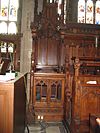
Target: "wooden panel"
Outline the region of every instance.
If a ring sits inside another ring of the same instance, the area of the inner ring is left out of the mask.
[[[0,133],[24,133],[25,125],[25,116],[26,104],[25,104],[26,102],[26,98],[24,82],[24,78],[23,76],[21,77],[17,80],[13,82],[13,81],[10,82],[0,83]]]
[[[47,39],[43,39],[45,38],[41,39],[43,38],[39,39],[38,40],[38,45],[37,43],[38,47],[38,50],[37,48],[38,54],[37,61],[38,59],[37,64],[40,65],[46,65],[47,63]]]
[[[58,46],[58,42],[54,39],[48,39],[48,65],[57,65],[58,63],[58,61],[57,56],[58,58],[57,54]]]
[[[13,103],[12,98],[14,97],[11,97],[12,93],[13,93],[12,90],[8,90],[10,89],[7,85],[6,88],[3,89],[3,87],[4,86],[0,85],[0,133],[7,133],[5,132],[10,133],[14,132],[13,131],[13,125],[12,127],[13,123],[13,116],[12,109],[13,109],[11,105],[13,104],[12,101]]]
[[[38,55],[37,60],[37,64],[41,66],[46,66],[47,65],[48,66],[57,65],[58,61],[58,57],[57,53],[58,49],[58,41],[54,40],[56,39],[43,38],[39,38],[38,41],[38,45],[37,43],[38,47],[37,52]]]
[[[100,87],[94,87],[96,86],[92,87],[86,87],[85,89],[85,86],[82,90],[82,94],[80,100],[81,98],[81,105],[80,110],[81,108],[80,112],[81,110],[81,121],[83,119],[87,119],[88,121],[89,117],[90,112],[91,114],[95,114],[98,113],[96,114],[100,113],[100,108],[99,103],[100,105],[100,99],[99,94],[100,92],[97,90],[100,89]]]
[[[46,121],[61,121],[63,118],[63,112],[64,96],[64,89],[65,85],[64,74],[50,73],[46,74],[48,73],[34,73],[34,79],[33,96],[33,104],[35,112],[36,118],[37,120],[38,116],[38,115],[42,115]],[[44,91],[42,90],[47,90],[45,91],[47,92],[43,93]],[[45,87],[47,88],[44,88]],[[43,95],[44,94],[46,95]]]
[[[0,91],[0,114],[1,112],[0,119],[0,133],[4,133],[7,132],[6,128],[7,130],[6,126],[7,112],[7,101],[6,103],[7,99],[7,95],[6,92]],[[6,119],[5,120],[5,118],[6,118]]]
[[[26,114],[26,92],[25,88],[26,90],[25,86],[26,82],[25,84],[26,80],[25,82],[25,77],[21,77],[23,78],[20,78],[20,80],[17,80],[14,85],[14,113],[13,111],[14,115],[14,133],[23,133],[25,129]]]
[[[84,86],[83,88],[82,84],[79,88],[80,89],[76,91],[78,92],[74,94],[73,97],[72,108],[73,106],[72,110],[73,108],[72,113],[72,133],[74,133],[75,129],[76,131],[76,133],[78,133],[78,130],[81,133],[86,133],[86,132],[88,133],[89,131],[89,114],[100,114],[100,105],[99,107],[100,103],[100,85],[98,86],[90,86],[86,87]]]
[[[92,114],[100,114],[100,75],[86,74],[80,74],[79,67],[80,69],[80,65],[78,61],[78,59],[75,65],[75,73],[73,85],[72,100],[72,112],[71,125],[72,133],[76,130],[76,133],[88,133],[89,131],[89,115]],[[95,65],[95,67],[99,67],[97,62],[97,66],[96,65],[96,63],[93,63],[92,65]],[[91,63],[87,63],[89,64],[88,65],[90,64],[90,67],[91,65]],[[92,82],[95,81],[95,83]],[[91,82],[93,83],[88,83]],[[83,68],[84,70],[84,67]]]

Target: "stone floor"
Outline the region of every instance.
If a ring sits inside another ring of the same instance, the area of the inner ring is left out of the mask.
[[[39,122],[37,123],[36,123],[29,125],[28,126],[25,130],[25,133],[67,133],[69,132],[65,130],[64,126],[61,122],[57,123],[49,123]]]

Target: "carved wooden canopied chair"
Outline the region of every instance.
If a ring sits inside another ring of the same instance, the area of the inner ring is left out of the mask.
[[[64,59],[62,55],[62,42],[60,33],[58,27],[59,22],[58,18],[57,9],[57,3],[48,3],[43,7],[43,11],[40,15],[34,14],[36,15],[35,20],[31,25],[32,37],[33,41],[32,46],[32,50],[31,78],[31,103],[34,108],[36,120],[39,118],[43,118],[46,121],[59,121],[63,120],[64,104],[64,86],[65,82],[64,65]]]

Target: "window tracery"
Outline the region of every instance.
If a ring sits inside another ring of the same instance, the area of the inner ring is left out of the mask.
[[[16,24],[17,20],[17,16],[18,4],[18,0],[0,0],[0,22],[1,32],[0,33],[11,33],[9,34],[13,33],[17,33],[17,22]],[[13,28],[13,32],[12,30]]]
[[[79,0],[78,3],[78,22],[81,23],[96,24],[100,24],[100,0],[92,1],[94,0]]]

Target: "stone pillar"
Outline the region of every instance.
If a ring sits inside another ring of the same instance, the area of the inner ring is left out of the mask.
[[[27,72],[29,73],[31,68],[31,60],[32,44],[32,36],[30,27],[30,23],[33,22],[34,16],[34,0],[23,0],[22,5],[22,12],[21,27],[21,32],[23,35],[22,39],[21,40],[21,48],[20,52],[21,50],[20,56],[21,54],[20,63],[20,72],[24,72],[23,73]],[[28,73],[27,82],[27,97],[29,101],[30,86],[30,73],[29,75]]]

